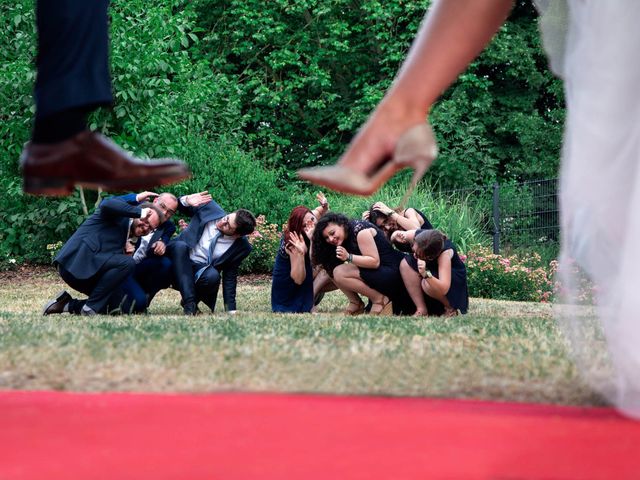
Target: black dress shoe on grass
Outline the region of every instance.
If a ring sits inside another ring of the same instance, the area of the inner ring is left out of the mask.
[[[191,316],[196,316],[201,315],[202,312],[199,310],[195,304],[188,304],[183,307],[184,315]]]
[[[65,290],[62,290],[56,297],[56,298],[50,301],[44,306],[42,314],[46,316],[46,315],[63,313],[65,307],[72,299],[71,295]]]

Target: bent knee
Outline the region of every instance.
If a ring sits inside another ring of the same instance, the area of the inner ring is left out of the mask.
[[[401,274],[408,274],[417,273],[408,262],[406,258],[404,258],[401,262],[399,267]]]
[[[336,266],[333,271],[333,277],[334,281],[339,282],[349,276],[348,274],[349,270],[348,265],[344,264],[343,264]]]
[[[125,271],[133,273],[134,270],[136,265],[135,260],[134,262],[133,257],[129,256],[122,255],[122,258],[119,259],[118,268]]]
[[[171,257],[175,256],[188,255],[190,248],[186,242],[179,240],[175,240],[170,242],[167,248],[167,251]]]

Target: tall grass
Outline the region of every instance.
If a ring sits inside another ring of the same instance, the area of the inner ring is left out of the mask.
[[[456,245],[461,252],[467,252],[472,245],[490,245],[491,239],[486,231],[486,210],[470,196],[462,196],[451,193],[442,194],[434,191],[425,186],[419,185],[414,192],[409,202],[408,206],[422,211],[436,228],[444,232]],[[337,211],[351,217],[357,218],[376,201],[381,201],[393,208],[397,206],[403,196],[405,187],[401,185],[386,185],[373,196],[365,197],[327,194],[333,211]]]

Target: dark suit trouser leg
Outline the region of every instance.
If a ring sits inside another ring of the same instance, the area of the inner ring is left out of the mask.
[[[97,281],[96,275],[87,279],[78,279],[61,266],[58,266],[58,270],[61,277],[70,287],[88,296],[94,288]],[[73,314],[80,314],[82,307],[85,305],[86,301],[73,298],[68,304],[69,312]]]
[[[197,302],[193,268],[189,255],[190,248],[184,241],[171,241],[167,247],[166,254],[171,261],[175,287],[180,291],[182,299],[181,304],[183,307],[192,305],[194,309]]]
[[[124,296],[121,308],[123,313],[144,313],[148,305],[147,295],[143,288],[136,279],[133,274],[126,278],[121,286]]]
[[[73,108],[94,108],[102,104],[111,104],[112,98],[108,56],[109,48],[108,23],[108,11],[109,0],[38,0],[36,7],[36,19],[38,34],[37,78],[35,90],[36,114],[39,118]]]
[[[214,267],[209,266],[202,274],[196,283],[196,288],[197,298],[203,301],[214,313],[221,278],[220,274]]]
[[[134,276],[135,279],[147,295],[150,301],[160,290],[168,288],[171,284],[172,270],[171,260],[165,256],[153,257],[146,258],[136,265]]]
[[[127,278],[122,286],[125,296],[122,306],[123,313],[141,313],[145,312],[151,301],[158,291],[169,287],[171,282],[171,261],[166,257],[150,257],[143,260],[135,266],[134,274]]]
[[[119,307],[123,297],[122,285],[128,276],[132,275],[136,264],[130,256],[122,255],[114,255],[107,261],[95,275],[86,279],[78,279],[62,267],[59,268],[60,274],[64,281],[73,288],[83,293],[88,294],[86,305],[98,313],[108,313]],[[70,311],[73,313],[80,313],[77,308],[77,304],[70,305]]]

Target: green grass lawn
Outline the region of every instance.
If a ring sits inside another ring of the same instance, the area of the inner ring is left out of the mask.
[[[326,295],[317,315],[280,315],[270,313],[270,280],[240,278],[237,304],[242,311],[234,316],[221,313],[193,318],[182,316],[177,291],[161,291],[148,315],[86,318],[67,315],[40,316],[42,305],[65,286],[52,271],[33,275],[4,275],[0,280],[0,389],[45,389],[87,391],[134,391],[201,392],[232,390],[458,397],[587,405],[601,404],[601,400],[578,379],[575,367],[569,359],[549,305],[472,299],[469,314],[452,318],[348,317],[340,313],[346,302],[339,292]]]

